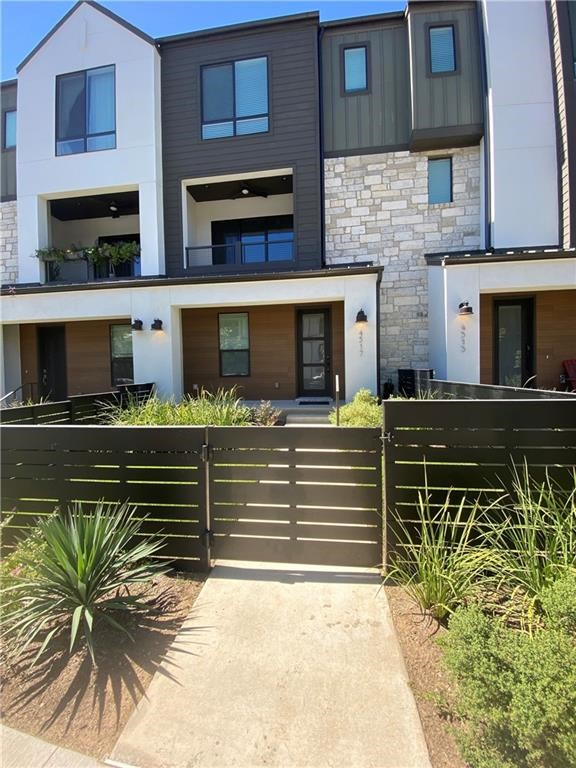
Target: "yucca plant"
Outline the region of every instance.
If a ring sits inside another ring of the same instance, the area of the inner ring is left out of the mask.
[[[482,584],[492,553],[479,544],[480,529],[485,519],[485,512],[478,502],[468,503],[464,495],[458,503],[451,503],[451,491],[447,491],[445,499],[438,509],[432,506],[426,481],[424,492],[418,491],[417,520],[412,523],[407,522],[399,513],[394,514],[400,541],[392,560],[392,566],[385,579],[400,583],[421,609],[439,621],[443,621],[478,590]]]
[[[95,664],[94,638],[99,626],[107,624],[132,637],[124,622],[127,615],[150,610],[150,606],[144,601],[145,590],[138,595],[130,595],[128,589],[131,585],[146,584],[153,576],[166,571],[166,565],[150,559],[163,547],[163,539],[139,536],[141,521],[134,518],[134,509],[127,504],[108,504],[101,501],[88,513],[78,503],[66,514],[53,516],[37,524],[43,546],[36,554],[33,578],[15,578],[12,585],[1,591],[5,606],[5,625],[1,636],[13,636],[20,651],[24,650],[32,643],[41,643],[33,664],[61,633],[70,629],[70,653],[82,637]]]
[[[512,612],[517,613],[531,625],[540,609],[540,598],[544,590],[559,579],[571,573],[576,574],[576,469],[567,474],[568,484],[561,486],[552,480],[547,472],[543,481],[537,481],[532,477],[528,465],[524,464],[522,469],[515,468],[513,475],[513,489],[510,499],[503,508],[500,520],[493,522],[486,536],[486,542],[495,552],[494,562],[496,566],[494,578],[498,591],[502,593]]]

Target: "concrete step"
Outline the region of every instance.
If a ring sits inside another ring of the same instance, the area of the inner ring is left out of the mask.
[[[332,409],[331,406],[307,406],[303,405],[284,410],[285,422],[287,426],[294,425],[316,425],[329,424],[329,420],[328,415]]]

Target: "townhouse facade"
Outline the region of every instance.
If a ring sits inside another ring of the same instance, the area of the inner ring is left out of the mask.
[[[92,392],[135,381],[155,381],[162,396],[176,396],[234,384],[245,398],[317,402],[339,396],[350,399],[361,386],[376,392],[403,367],[433,367],[440,378],[519,385],[558,386],[562,360],[576,356],[576,192],[576,8],[574,2],[416,2],[401,12],[323,23],[315,12],[158,39],[150,38],[95,2],[79,2],[20,64],[17,80],[2,84],[2,391],[23,399]]]

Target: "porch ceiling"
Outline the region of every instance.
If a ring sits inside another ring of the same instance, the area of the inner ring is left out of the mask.
[[[52,216],[62,221],[112,217],[114,212],[114,217],[139,214],[139,196],[137,191],[125,192],[58,199],[50,201],[50,211]],[[116,212],[109,210],[112,203],[118,208]]]
[[[236,180],[232,180],[210,184],[191,185],[186,188],[188,192],[196,202],[204,202],[228,199],[240,199],[254,197],[267,197],[272,195],[289,194],[293,192],[293,179],[291,175]],[[243,193],[242,189],[246,189],[248,193]]]

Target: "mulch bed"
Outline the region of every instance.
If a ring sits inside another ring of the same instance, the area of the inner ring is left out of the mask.
[[[93,667],[86,650],[82,648],[70,656],[67,651],[68,635],[61,640],[55,654],[43,657],[30,669],[30,663],[37,651],[32,647],[19,658],[7,654],[0,673],[1,697],[0,717],[5,724],[65,747],[100,758],[109,755],[122,729],[146,690],[170,645],[191,609],[205,579],[204,574],[179,574],[155,577],[149,596],[154,597],[159,613],[148,616],[132,630],[134,642],[121,633],[104,625],[97,644],[96,657],[97,667]]]
[[[457,725],[448,719],[439,702],[451,701],[453,693],[445,671],[441,662],[442,653],[434,640],[446,630],[435,621],[423,615],[416,604],[401,587],[386,586],[385,590],[387,595],[395,627],[405,661],[411,686],[416,700],[433,768],[466,768],[466,764],[460,756],[452,731]]]

